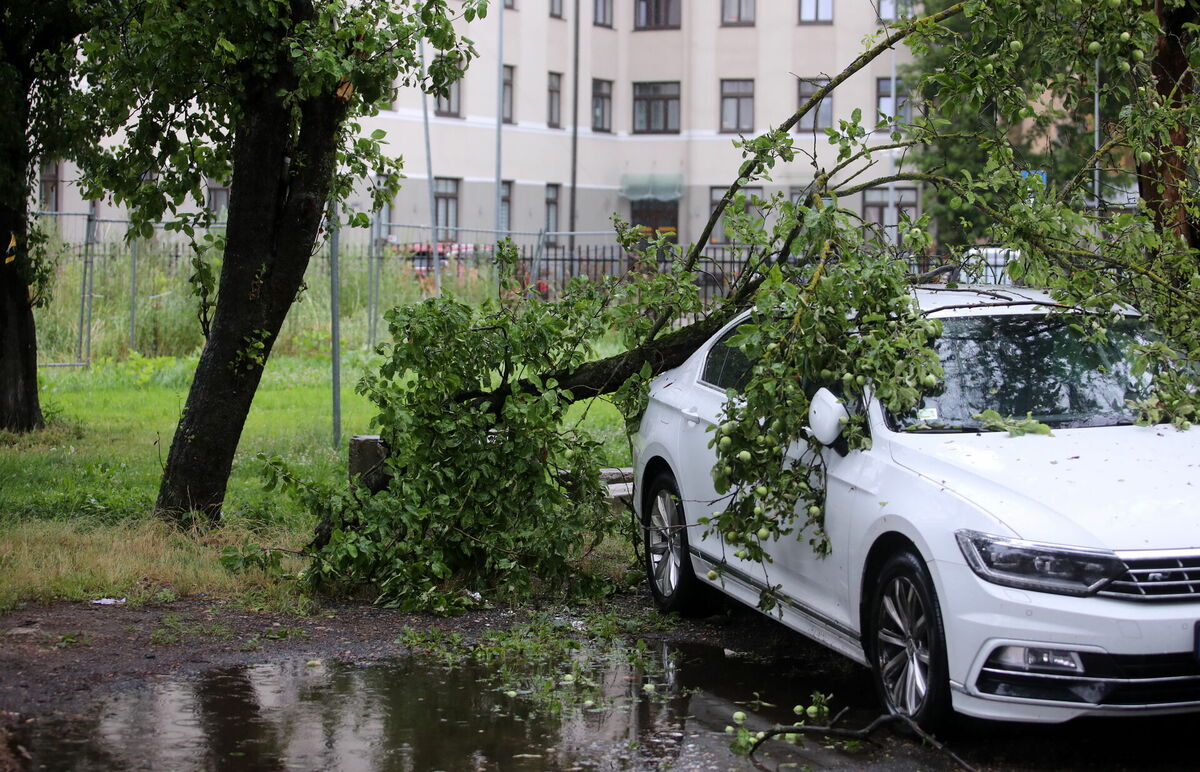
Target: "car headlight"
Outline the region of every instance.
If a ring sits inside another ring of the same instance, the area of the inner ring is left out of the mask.
[[[1125,570],[1125,565],[1115,554],[1107,551],[1071,548],[990,535],[970,530],[960,530],[955,534],[961,550],[968,564],[980,577],[992,583],[1019,588],[1060,594],[1080,596],[1092,594]]]

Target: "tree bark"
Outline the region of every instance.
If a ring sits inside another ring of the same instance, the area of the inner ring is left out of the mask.
[[[1138,164],[1139,195],[1148,204],[1160,232],[1164,234],[1174,233],[1190,249],[1200,248],[1200,235],[1197,222],[1189,217],[1183,193],[1186,189],[1195,185],[1195,172],[1186,161],[1187,146],[1192,141],[1182,124],[1171,130],[1169,140],[1159,146],[1150,161]],[[1189,64],[1189,53],[1197,43],[1195,25],[1200,24],[1200,11],[1194,2],[1175,6],[1162,0],[1156,0],[1154,8],[1161,30],[1150,59],[1150,66],[1155,89],[1160,99],[1176,110],[1186,110],[1185,102],[1193,100],[1196,88],[1196,78]]]
[[[0,207],[0,255],[5,253],[12,237],[18,245],[17,255],[12,262],[0,256],[0,430],[27,432],[44,426],[38,395],[36,333],[29,287],[22,270],[28,263],[28,252],[26,248],[26,208],[23,200],[16,208],[6,205]]]
[[[219,521],[229,475],[244,424],[266,362],[287,313],[300,288],[323,219],[335,169],[338,133],[346,115],[346,105],[332,93],[299,101],[298,130],[292,140],[293,116],[280,94],[295,88],[285,46],[280,45],[278,75],[246,94],[232,149],[233,171],[224,256],[212,324],[169,452],[156,506],[158,513],[181,520],[194,511],[212,523]]]
[[[26,432],[43,426],[37,387],[37,347],[30,288],[32,269],[28,247],[28,207],[31,166],[31,98],[34,86],[33,59],[61,40],[47,35],[56,19],[49,16],[40,25],[21,13],[31,9],[23,7],[13,10],[14,18],[0,29],[0,125],[0,430]],[[6,256],[10,241],[15,239],[17,247],[12,261]],[[25,29],[23,21],[34,25],[32,30]]]

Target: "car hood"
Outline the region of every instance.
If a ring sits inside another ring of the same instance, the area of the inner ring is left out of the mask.
[[[1200,428],[1181,432],[1168,426],[1122,426],[1056,430],[1053,436],[1033,435],[1010,437],[1004,432],[948,434],[911,433],[894,435],[890,451],[895,462],[966,499],[998,519],[1019,538],[1059,544],[1118,550],[1200,548]]]

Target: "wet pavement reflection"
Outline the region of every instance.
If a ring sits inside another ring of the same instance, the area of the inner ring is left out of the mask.
[[[812,691],[833,692],[836,705],[851,708],[850,723],[874,717],[875,703],[865,671],[816,672],[801,662],[758,661],[720,649],[695,645],[653,644],[637,657],[594,651],[575,654],[589,659],[581,673],[589,688],[576,690],[574,676],[555,677],[534,688],[508,689],[494,668],[467,661],[450,668],[431,658],[413,656],[381,664],[294,662],[216,670],[191,678],[165,678],[110,698],[85,720],[40,721],[27,738],[36,770],[282,770],[289,769],[388,770],[561,770],[754,769],[750,761],[732,753],[726,727],[735,711],[747,712],[746,726],[755,730],[793,721],[792,705],[808,702]],[[825,747],[811,739],[802,747],[773,741],[756,755],[766,768],[872,768],[877,761],[866,748]]]

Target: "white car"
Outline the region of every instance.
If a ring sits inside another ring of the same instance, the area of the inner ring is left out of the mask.
[[[709,586],[754,607],[765,587],[780,586],[783,600],[773,612],[786,625],[871,668],[885,707],[933,728],[953,711],[987,719],[1057,722],[1088,714],[1170,713],[1200,710],[1200,428],[1181,432],[1169,426],[1136,426],[1125,400],[1144,396],[1148,383],[1132,374],[1126,351],[1147,333],[1134,315],[1111,327],[1107,344],[1086,344],[1071,328],[1069,315],[1047,313],[1045,293],[1009,287],[916,288],[920,308],[944,324],[936,346],[946,373],[945,386],[909,416],[891,415],[870,396],[850,408],[866,411],[872,447],[849,452],[837,440],[845,407],[826,388],[815,392],[808,428],[825,445],[827,558],[815,555],[805,534],[763,543],[771,562],[739,560],[717,534],[696,521],[723,506],[710,473],[716,459],[710,431],[749,365],[728,340],[745,316],[728,324],[683,364],[653,380],[636,447],[636,502],[643,525],[646,567],[655,599],[665,610],[684,610]],[[1009,417],[1031,415],[1052,428],[1053,436],[986,431],[972,417],[989,408]]]

